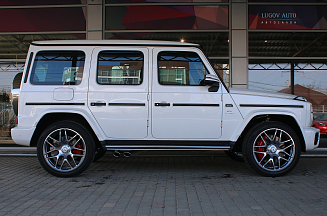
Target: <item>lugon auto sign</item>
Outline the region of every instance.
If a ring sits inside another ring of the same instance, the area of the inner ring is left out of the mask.
[[[265,6],[254,6],[250,5],[249,8],[249,29],[327,29],[327,23],[326,19],[327,15],[327,6]]]
[[[265,25],[272,24],[276,25],[293,24],[297,24],[297,13],[261,13],[262,21],[261,19],[261,24]]]

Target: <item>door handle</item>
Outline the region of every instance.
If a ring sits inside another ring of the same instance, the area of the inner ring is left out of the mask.
[[[106,103],[102,102],[91,102],[91,106],[106,106]]]
[[[155,106],[170,106],[170,103],[155,103]]]

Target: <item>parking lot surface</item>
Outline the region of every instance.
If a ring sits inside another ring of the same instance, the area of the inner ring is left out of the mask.
[[[26,157],[0,156],[0,215],[170,215],[291,215],[327,215],[327,158],[312,157],[301,157],[299,164],[291,173],[285,176],[275,178],[259,176],[248,168],[245,163],[234,161],[221,152],[214,157],[196,156],[139,156],[128,158],[114,158],[108,154],[98,161],[93,163],[87,170],[78,177],[70,178],[58,178],[47,173],[39,164],[35,156]]]

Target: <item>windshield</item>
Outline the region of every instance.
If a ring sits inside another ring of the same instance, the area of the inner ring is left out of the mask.
[[[317,121],[327,121],[327,113],[314,113],[314,120]]]

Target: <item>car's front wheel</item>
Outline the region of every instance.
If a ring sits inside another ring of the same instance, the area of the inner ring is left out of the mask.
[[[40,163],[44,169],[53,175],[61,177],[70,177],[78,175],[84,171],[92,162],[94,154],[94,142],[90,133],[81,125],[75,122],[67,121],[60,121],[52,124],[44,130],[39,139],[37,146],[37,155]]]
[[[246,134],[243,144],[243,155],[245,160],[249,166],[259,173],[265,176],[280,176],[289,173],[297,164],[299,160],[301,151],[300,146],[300,141],[296,133],[288,126],[279,122],[265,122],[256,126]]]

